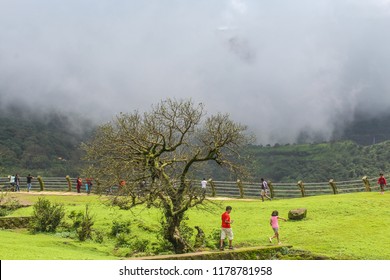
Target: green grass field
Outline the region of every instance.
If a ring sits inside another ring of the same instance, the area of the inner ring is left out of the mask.
[[[278,210],[280,216],[287,218],[288,210],[298,208],[308,208],[307,218],[301,221],[280,221],[280,234],[282,243],[291,245],[295,248],[336,259],[343,259],[390,260],[390,236],[387,232],[390,227],[390,191],[382,195],[373,192],[322,196],[261,202],[261,200],[228,200],[214,201],[206,204],[207,211],[198,209],[191,209],[188,213],[188,219],[186,223],[191,227],[200,226],[208,236],[220,228],[220,217],[226,205],[230,205],[234,208],[230,216],[233,220],[234,242],[235,247],[262,246],[271,246],[268,239],[273,233],[268,221],[272,210]],[[52,234],[32,234],[25,229],[13,230],[0,230],[0,259],[7,260],[32,259],[54,260],[61,259],[122,259],[131,254],[131,249],[127,246],[117,247],[115,239],[108,237],[113,221],[131,221],[131,232],[128,238],[133,241],[138,240],[148,240],[150,252],[157,243],[157,235],[161,215],[157,209],[149,209],[142,207],[127,211],[104,205],[102,201],[104,197],[82,195],[76,196],[44,195],[52,201],[64,204],[67,215],[73,210],[83,211],[87,203],[95,219],[94,229],[104,234],[104,240],[101,244],[91,240],[83,242],[78,241],[71,232],[59,232]],[[23,193],[12,194],[21,200],[35,202],[39,196]],[[32,207],[17,209],[11,216],[23,216],[30,215],[33,211]]]

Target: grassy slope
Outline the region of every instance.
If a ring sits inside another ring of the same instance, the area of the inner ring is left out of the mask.
[[[312,197],[284,200],[277,200],[270,202],[234,200],[223,201],[207,205],[208,212],[194,209],[189,212],[189,219],[187,223],[191,226],[200,225],[207,235],[220,226],[220,216],[225,206],[229,204],[233,207],[231,216],[234,221],[235,246],[269,245],[268,238],[272,233],[269,223],[269,216],[273,210],[278,210],[281,217],[287,217],[288,210],[303,207],[308,209],[308,217],[302,221],[296,221],[280,222],[280,233],[282,242],[293,245],[295,249],[302,249],[340,259],[383,259],[390,260],[390,236],[386,233],[390,225],[390,192],[382,195],[375,192]],[[8,231],[0,230],[0,259],[111,259],[120,256],[114,249],[114,242],[107,239],[102,245],[91,241],[81,242],[68,238],[64,238],[59,234],[50,235],[44,234],[31,235],[25,231]],[[160,216],[157,210],[138,208],[132,211],[122,211],[102,205],[96,196],[57,196],[50,199],[65,204],[68,213],[72,210],[84,210],[84,203],[89,203],[92,211],[96,218],[95,228],[109,233],[113,219],[121,220],[128,219],[134,221],[133,236],[155,240],[155,234],[142,230],[141,223],[157,228]],[[26,215],[32,212],[31,207],[17,210],[13,215]],[[37,200],[36,196],[21,195],[27,200]]]

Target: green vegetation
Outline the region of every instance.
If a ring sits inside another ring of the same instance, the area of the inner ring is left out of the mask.
[[[307,182],[313,182],[326,181],[332,178],[336,180],[361,179],[362,176],[376,177],[380,171],[387,172],[390,168],[390,141],[385,141],[390,138],[390,133],[386,125],[390,117],[384,117],[383,119],[359,120],[347,127],[344,134],[337,139],[346,139],[341,141],[327,143],[274,145],[260,146],[251,146],[246,149],[242,158],[250,170],[250,178],[239,178],[224,171],[213,162],[195,174],[196,178],[212,178],[216,180],[258,180],[263,177],[276,182],[296,182],[300,180]],[[31,116],[25,117],[9,113],[1,112],[0,117],[0,125],[2,129],[0,136],[0,172],[2,177],[17,173],[23,178],[30,173],[34,175],[63,177],[67,175],[74,177],[80,174],[85,164],[81,161],[82,152],[79,148],[81,143],[89,138],[95,128],[85,120],[79,119],[77,127],[69,116],[60,115],[51,113],[44,116]],[[347,139],[355,140],[356,142],[348,141]]]
[[[386,174],[390,168],[390,141],[383,142],[372,146],[361,146],[351,141],[311,144],[263,146],[253,146],[246,148],[245,152],[247,164],[251,171],[249,181],[259,181],[262,176],[274,182],[297,182],[302,179],[305,182],[325,182],[330,179],[341,180],[347,180],[360,179],[366,175],[372,178],[378,177],[381,170]],[[215,166],[210,165],[207,174],[210,178],[226,180],[235,180],[237,179],[226,173],[222,172]]]
[[[322,196],[261,202],[260,200],[245,200],[241,199],[209,202],[205,205],[207,210],[190,209],[185,224],[190,229],[199,226],[205,233],[207,246],[214,247],[217,243],[220,224],[220,217],[226,205],[231,205],[233,209],[231,215],[234,220],[234,244],[237,248],[251,246],[271,246],[267,238],[273,234],[268,222],[272,210],[278,210],[281,217],[287,217],[289,209],[308,208],[307,218],[301,221],[280,221],[280,231],[281,241],[285,244],[292,245],[294,250],[302,250],[335,259],[390,259],[390,236],[383,233],[390,226],[389,191],[383,195],[373,192]],[[155,209],[146,208],[142,206],[129,210],[121,210],[104,204],[104,197],[82,195],[78,196],[59,196],[49,195],[45,197],[52,202],[63,204],[66,214],[65,223],[71,224],[72,220],[67,217],[72,211],[85,213],[86,205],[94,219],[92,230],[92,238],[82,242],[77,238],[77,233],[65,225],[60,226],[55,233],[39,233],[33,234],[24,229],[12,230],[0,230],[0,259],[120,259],[132,256],[141,256],[153,254],[169,253],[158,238],[161,234],[161,214]],[[11,194],[23,201],[37,202],[40,196],[22,193]],[[33,207],[15,209],[11,216],[27,216],[33,214]],[[195,244],[195,234],[190,238]]]
[[[80,159],[81,152],[79,148],[81,142],[89,136],[93,128],[84,120],[80,120],[78,126],[74,125],[69,117],[53,113],[38,117],[36,116],[23,117],[22,114],[7,114],[1,111],[0,116],[0,125],[1,129],[0,138],[0,153],[1,157],[0,168],[0,172],[6,175],[18,173],[23,177],[30,173],[35,175],[50,176],[75,176],[79,173],[81,168]]]

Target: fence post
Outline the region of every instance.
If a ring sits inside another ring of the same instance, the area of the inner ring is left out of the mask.
[[[244,193],[243,186],[241,180],[238,179],[237,181],[237,185],[239,189],[240,194],[240,198],[243,198],[244,197]]]
[[[70,176],[68,175],[64,178],[66,178],[68,185],[68,191],[71,192],[72,190],[72,184],[70,178]]]
[[[338,194],[338,190],[336,184],[333,179],[330,179],[329,184],[331,187],[334,194]]]
[[[44,191],[45,189],[45,184],[42,177],[41,176],[37,176],[37,179],[40,185],[40,191]]]
[[[274,198],[274,188],[272,182],[273,181],[269,181],[267,182],[270,192],[271,198]]]
[[[304,184],[302,180],[299,180],[297,184],[301,192],[302,197],[305,197],[305,193]]]
[[[371,192],[371,188],[370,183],[367,176],[365,176],[362,178],[365,188],[365,189],[367,192]]]
[[[207,181],[210,183],[211,189],[211,196],[214,197],[216,196],[216,192],[214,180],[213,182],[212,178],[211,178]]]

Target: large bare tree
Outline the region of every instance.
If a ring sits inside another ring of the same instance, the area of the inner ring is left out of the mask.
[[[125,114],[121,113],[111,122],[100,126],[91,142],[84,145],[86,156],[90,166],[88,173],[98,182],[99,188],[107,188],[114,185],[119,186],[119,196],[115,196],[115,200],[125,200],[128,208],[139,204],[146,203],[150,206],[157,206],[162,209],[165,219],[164,233],[166,238],[173,246],[176,253],[181,253],[189,251],[191,247],[180,232],[180,226],[186,211],[190,208],[200,204],[204,201],[205,196],[198,187],[192,184],[193,171],[207,161],[214,161],[234,172],[238,172],[241,167],[237,162],[239,147],[248,144],[252,138],[245,133],[246,127],[231,120],[227,114],[218,114],[206,117],[203,104],[195,104],[190,100],[167,99],[152,107],[150,112]]]

